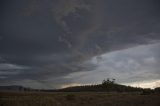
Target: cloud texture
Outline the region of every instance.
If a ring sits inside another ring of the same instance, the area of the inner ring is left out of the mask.
[[[142,55],[134,53],[132,50],[123,56],[118,50],[128,49],[134,47],[141,45],[159,44],[160,36],[160,20],[159,9],[160,2],[157,0],[118,0],[65,0],[0,0],[0,10],[1,14],[0,19],[1,24],[0,37],[0,84],[4,85],[11,84],[22,84],[33,87],[41,88],[53,88],[62,86],[64,84],[68,84],[76,82],[73,78],[64,80],[64,77],[73,73],[86,73],[99,72],[104,67],[99,64],[90,61],[97,56],[97,60],[101,62],[105,58],[104,54],[115,52],[117,52],[117,57],[111,58],[113,62],[111,66],[111,61],[103,64],[113,73],[116,67],[121,71],[124,71],[128,73],[132,73],[132,70],[138,70],[136,75],[143,74],[141,79],[133,76],[133,80],[129,80],[130,76],[126,75],[126,81],[128,77],[128,82],[131,82],[139,80],[146,80],[148,74],[144,74],[144,69],[150,70],[154,70],[154,72],[147,72],[152,74],[157,73],[157,77],[159,74],[159,65],[157,65],[159,60],[159,48],[154,49],[152,50],[153,54],[146,54],[147,55],[151,55],[151,57],[145,57],[145,52],[138,49],[138,51],[142,52]],[[121,79],[120,82],[126,82],[120,78],[123,77],[116,74],[110,76],[117,77],[117,79]],[[7,70],[11,71],[15,70],[15,74],[9,74]],[[144,63],[139,60],[139,56],[143,57]],[[119,57],[126,59],[127,60],[119,60]],[[149,67],[148,64],[155,65],[153,68],[153,66]],[[146,46],[146,48],[150,48],[150,46]],[[155,78],[154,76],[150,79]],[[136,57],[129,56],[131,55]],[[4,72],[8,74],[4,74]]]

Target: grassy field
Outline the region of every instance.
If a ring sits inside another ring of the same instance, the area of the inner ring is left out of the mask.
[[[0,92],[0,106],[160,106],[160,96],[159,94],[155,94],[143,95],[136,93],[100,93],[92,92],[90,93],[88,92],[84,93],[86,92],[73,93],[75,92],[70,93],[58,92],[49,93],[45,92]]]

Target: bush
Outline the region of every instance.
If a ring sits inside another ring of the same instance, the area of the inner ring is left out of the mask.
[[[158,87],[154,89],[155,93],[160,93],[160,87]]]
[[[154,92],[150,89],[144,89],[141,94],[142,95],[148,95],[153,93]]]
[[[75,100],[75,95],[71,94],[69,94],[65,96],[66,100]]]

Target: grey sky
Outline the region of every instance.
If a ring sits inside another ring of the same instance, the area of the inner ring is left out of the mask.
[[[159,7],[160,3],[159,0],[91,0],[13,0],[0,0],[0,13],[1,11],[0,21],[0,85],[21,84],[36,88],[56,88],[73,83],[97,83],[107,77],[113,77],[117,79],[117,82],[124,83],[130,83],[140,81],[158,79],[159,75],[160,47],[159,49],[160,33],[160,22]],[[86,80],[75,78],[72,74],[87,76]],[[97,62],[92,62],[96,58]],[[72,76],[72,79],[67,77]],[[90,76],[94,75],[94,77]]]

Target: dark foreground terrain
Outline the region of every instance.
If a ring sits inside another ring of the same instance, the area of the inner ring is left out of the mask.
[[[139,93],[116,93],[112,92],[108,93],[98,92],[52,92],[54,93],[50,92],[0,92],[0,106],[160,106],[160,94],[151,94],[143,95]]]

